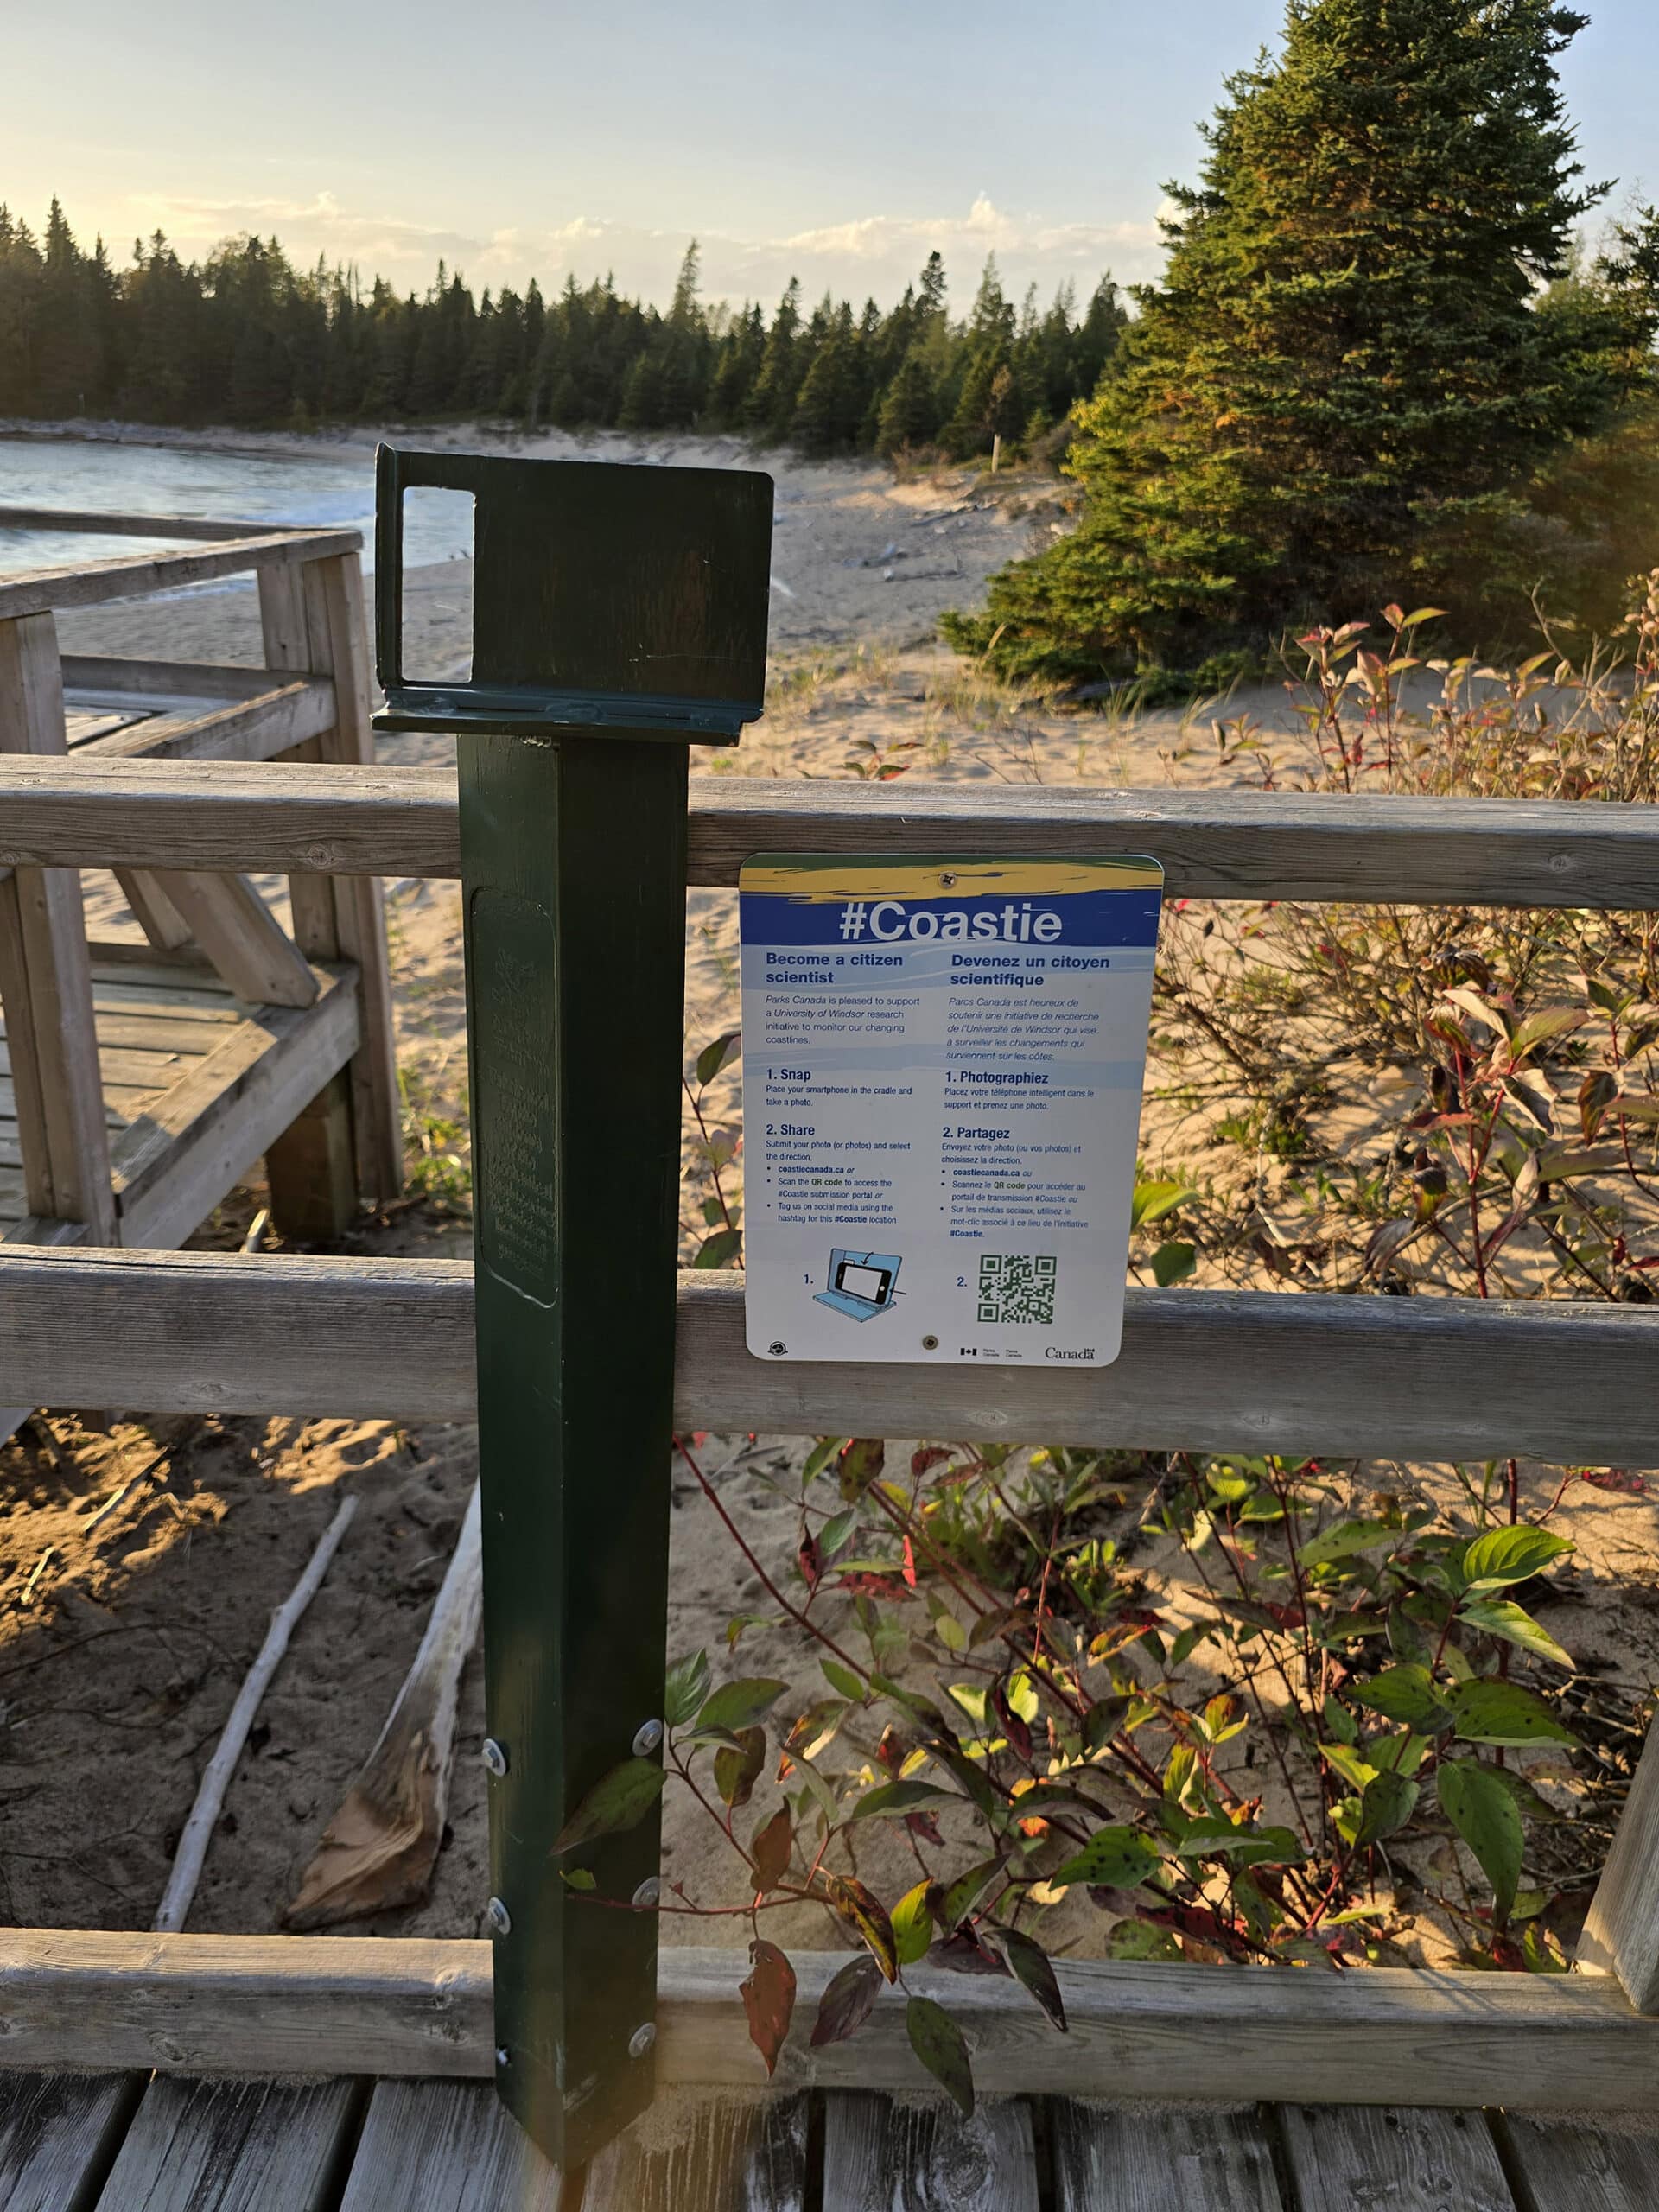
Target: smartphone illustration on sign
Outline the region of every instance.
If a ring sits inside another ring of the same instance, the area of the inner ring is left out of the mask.
[[[896,1282],[901,1262],[900,1255],[856,1252],[836,1247],[831,1249],[827,1288],[814,1294],[816,1301],[861,1323],[890,1309],[896,1294]]]

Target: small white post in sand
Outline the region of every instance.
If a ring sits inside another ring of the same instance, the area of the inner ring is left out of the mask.
[[[264,1644],[243,1682],[218,1744],[200,1781],[195,1802],[182,1833],[165,1892],[151,1926],[159,1933],[181,1930],[198,1885],[208,1844],[228,1785],[264,1694],[287,1649],[292,1632],[320,1586],[334,1555],[358,1507],[355,1497],[342,1501],[289,1598],[273,1612]]]

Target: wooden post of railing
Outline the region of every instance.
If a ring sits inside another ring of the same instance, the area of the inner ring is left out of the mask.
[[[105,1245],[118,1242],[80,880],[74,869],[17,868],[0,885],[0,984],[28,1205],[33,1216],[86,1224],[92,1240]],[[61,755],[67,750],[60,665],[54,615],[46,612],[0,621],[0,752]]]
[[[1659,2013],[1659,1730],[1651,1726],[1587,1915],[1575,1958],[1580,1967],[1615,1974],[1634,2008],[1644,2013]]]
[[[335,1076],[265,1155],[275,1223],[283,1233],[305,1237],[332,1236],[349,1220],[356,1194],[372,1202],[395,1197],[403,1180],[402,1138],[386,938],[378,886],[373,879],[290,876],[295,941],[309,960],[350,959],[359,966],[363,1042],[348,1069]],[[333,677],[337,706],[334,729],[284,753],[284,760],[372,762],[368,649],[360,560],[353,554],[261,569],[258,578],[266,664],[273,668]]]

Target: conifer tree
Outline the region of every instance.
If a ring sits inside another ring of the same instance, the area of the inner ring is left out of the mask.
[[[1603,421],[1626,375],[1629,327],[1611,305],[1599,329],[1537,311],[1535,288],[1564,265],[1571,226],[1598,194],[1580,188],[1554,61],[1586,18],[1553,0],[1288,0],[1281,52],[1234,76],[1211,124],[1199,188],[1176,191],[1164,284],[1138,292],[1141,309],[1096,396],[1082,406],[1071,464],[1087,492],[1078,533],[998,578],[984,618],[951,622],[949,634],[1007,668],[1092,672],[1157,664],[1190,669],[1219,651],[1257,651],[1303,617],[1365,615],[1389,598],[1433,599],[1467,625],[1478,611],[1462,558],[1525,528],[1527,481],[1553,449]]]

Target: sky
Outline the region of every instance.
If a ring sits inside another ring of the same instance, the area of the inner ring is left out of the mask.
[[[122,265],[136,235],[162,228],[188,257],[240,230],[276,235],[299,260],[348,261],[404,289],[424,289],[440,257],[479,288],[613,272],[622,288],[665,301],[688,238],[701,239],[705,296],[773,300],[793,273],[808,293],[893,300],[934,246],[943,251],[960,310],[991,250],[1010,289],[1155,277],[1163,183],[1195,175],[1202,149],[1195,124],[1215,106],[1225,76],[1275,36],[1282,0],[1043,0],[1024,10],[981,0],[831,0],[813,9],[726,0],[492,0],[468,10],[442,0],[289,0],[277,10],[201,0],[78,0],[72,10],[0,0],[0,198],[37,226],[54,191],[83,240],[101,231]],[[1564,60],[1563,79],[1590,175],[1618,182],[1610,206],[1658,194],[1659,0],[1586,0],[1592,21]]]

